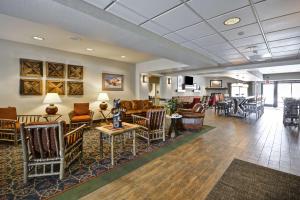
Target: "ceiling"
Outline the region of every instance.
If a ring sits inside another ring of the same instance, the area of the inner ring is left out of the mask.
[[[152,59],[154,58],[151,55],[115,45],[108,44],[104,42],[96,41],[81,35],[46,25],[41,24],[22,19],[0,14],[0,22],[1,26],[0,37],[2,39],[25,43],[57,49],[70,52],[93,56],[126,62],[133,63],[140,62]],[[32,36],[38,36],[46,39],[42,41],[34,40]],[[92,51],[85,50],[86,48],[94,49]]]
[[[137,0],[82,0],[92,5],[104,10],[169,40],[209,57],[221,65],[232,64],[236,65],[241,64],[264,61],[283,59],[296,59],[300,57],[299,51],[300,47],[300,0],[208,0]],[[237,24],[228,26],[224,25],[224,21],[232,17],[238,17],[242,20]]]
[[[270,67],[262,68],[258,69],[260,73],[265,74],[270,74],[285,73],[289,73],[300,72],[300,65],[288,65],[284,66],[274,67]]]
[[[0,38],[90,55],[128,62],[137,63],[154,58],[163,58],[177,62],[186,66],[179,69],[173,69],[171,65],[164,67],[170,71],[180,72],[185,70],[220,71],[227,71],[239,69],[249,69],[273,65],[274,62],[300,64],[300,10],[300,0],[181,0],[75,0],[0,0],[0,19],[1,25]],[[228,26],[224,25],[224,21],[232,17],[240,17],[241,21],[237,24]],[[46,38],[44,41],[34,41],[31,36],[38,34]],[[73,36],[81,38],[79,40],[70,40]],[[89,52],[85,49],[93,47],[94,51]],[[127,58],[121,58],[123,54]]]

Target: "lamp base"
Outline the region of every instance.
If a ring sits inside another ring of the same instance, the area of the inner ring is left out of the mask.
[[[99,106],[101,110],[106,110],[108,106],[107,103],[103,102],[99,105]]]
[[[50,104],[47,108],[46,106],[46,110],[45,110],[48,115],[55,115],[57,113],[58,109],[57,107],[52,104]]]

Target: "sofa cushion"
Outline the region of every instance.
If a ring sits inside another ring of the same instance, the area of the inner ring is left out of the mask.
[[[147,100],[142,100],[143,102],[143,109],[151,109],[153,105],[151,101]]]
[[[89,107],[89,103],[74,103],[74,115],[78,116],[81,115],[88,115],[90,114]]]
[[[143,110],[127,110],[125,114],[130,115],[135,114],[139,114],[143,112]]]
[[[132,109],[135,110],[142,110],[143,108],[143,100],[133,100],[132,103]]]
[[[122,108],[128,110],[132,110],[132,102],[130,101],[126,101],[124,100],[120,102],[121,109]]]
[[[73,116],[71,120],[73,122],[86,122],[91,121],[91,119],[90,115],[83,115],[79,116]]]
[[[17,120],[17,116],[16,107],[8,107],[6,108],[0,108],[0,118],[3,119]]]

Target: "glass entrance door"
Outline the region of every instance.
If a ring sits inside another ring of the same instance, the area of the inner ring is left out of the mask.
[[[263,84],[263,95],[265,99],[265,103],[266,105],[273,106],[274,104],[274,85],[273,83],[269,83],[267,84]]]

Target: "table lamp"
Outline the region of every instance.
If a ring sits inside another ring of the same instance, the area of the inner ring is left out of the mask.
[[[49,115],[55,115],[57,113],[58,109],[54,104],[56,103],[60,103],[62,102],[58,94],[56,93],[47,93],[47,94],[43,102],[45,104],[49,104],[48,108],[47,106],[46,109],[46,113]]]
[[[100,101],[102,101],[99,107],[100,107],[101,110],[106,110],[108,106],[106,102],[104,102],[109,100],[108,94],[106,93],[100,92],[102,93],[99,93],[97,100]]]

